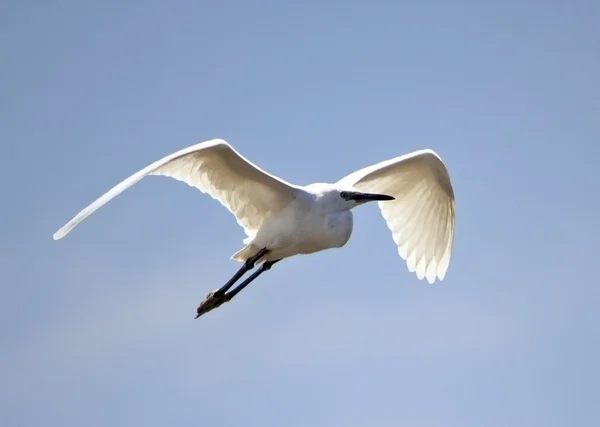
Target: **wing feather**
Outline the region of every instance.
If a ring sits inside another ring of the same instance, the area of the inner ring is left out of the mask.
[[[395,197],[394,201],[377,202],[383,217],[392,234],[393,240],[397,246],[400,257],[405,260],[409,271],[415,273],[420,280],[426,278],[429,283],[434,283],[437,277],[440,281],[445,277],[450,261],[455,225],[455,198],[448,171],[439,156],[433,150],[420,150],[415,152],[378,163],[357,171],[341,179],[338,183],[344,186],[351,186],[360,191],[387,194]]]
[[[145,177],[150,175],[170,177],[194,187],[218,201],[230,211],[248,236],[253,236],[263,222],[269,215],[282,209],[297,196],[298,188],[264,171],[246,159],[222,139],[214,139],[185,148],[160,159],[122,181],[82,210],[72,219],[57,231],[53,236],[55,240],[62,238],[78,224],[106,203]]]

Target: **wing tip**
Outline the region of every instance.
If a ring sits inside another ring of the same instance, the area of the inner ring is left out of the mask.
[[[70,230],[65,226],[63,226],[53,234],[53,240],[57,241],[58,240],[62,239]]]
[[[436,281],[441,282],[443,281],[446,275],[448,268],[448,264],[444,265],[439,263],[436,263],[434,259],[427,268],[417,268],[413,270],[408,266],[409,271],[412,273],[416,273],[418,280],[426,280],[430,284],[434,284]]]

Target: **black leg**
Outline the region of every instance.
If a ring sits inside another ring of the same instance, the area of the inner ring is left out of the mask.
[[[196,318],[230,300],[229,294],[226,294],[227,290],[233,286],[243,275],[254,267],[255,263],[267,253],[269,249],[263,248],[253,256],[247,259],[244,264],[225,285],[215,291],[209,293],[205,299],[201,303],[197,309],[197,313]],[[260,269],[232,291],[236,294],[244,287],[262,273],[264,265]],[[268,268],[275,262],[271,262]]]
[[[226,294],[225,295],[226,300],[229,301],[234,297],[250,283],[254,280],[260,275],[264,272],[270,269],[273,265],[281,260],[280,258],[279,260],[267,261],[262,264],[257,271],[256,271],[231,291]]]
[[[242,266],[232,277],[228,282],[216,291],[213,294],[217,296],[225,294],[225,292],[247,272],[252,269],[257,261],[269,251],[265,248],[263,248],[253,256],[247,259]]]

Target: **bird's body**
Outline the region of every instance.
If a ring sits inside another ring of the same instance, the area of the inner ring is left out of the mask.
[[[231,257],[236,261],[245,261],[263,248],[268,248],[270,252],[260,259],[266,261],[285,258],[301,254],[308,254],[331,248],[339,248],[345,245],[351,236],[353,225],[353,216],[351,211],[337,208],[330,200],[332,195],[337,196],[335,186],[326,184],[315,184],[298,189],[297,197],[280,211],[273,214],[264,221],[253,238],[246,240],[247,246]]]
[[[54,239],[61,239],[80,222],[113,198],[148,175],[167,176],[189,184],[210,195],[231,211],[246,233],[245,246],[231,257],[245,264],[224,287],[210,294],[198,310],[199,315],[229,300],[251,281],[281,259],[344,246],[350,238],[353,227],[353,208],[369,201],[377,201],[402,258],[406,260],[409,271],[416,272],[418,279],[426,278],[430,283],[444,278],[449,263],[455,223],[454,195],[448,172],[438,155],[431,150],[421,150],[367,167],[350,174],[335,183],[318,183],[305,186],[293,185],[264,171],[246,159],[223,140],[216,139],[194,145],[162,158],[127,178],[84,209],[54,234]],[[229,293],[225,293],[241,276],[254,267],[255,263],[263,263],[259,270]]]

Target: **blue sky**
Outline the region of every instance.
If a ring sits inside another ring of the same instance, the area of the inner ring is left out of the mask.
[[[600,234],[598,182],[600,123],[600,2],[544,2],[293,2],[6,1],[0,5],[0,137],[4,151],[0,246],[0,425],[11,426],[247,425],[265,427],[285,426],[540,427],[599,424],[600,342],[596,241]],[[281,262],[227,305],[193,321],[198,302],[239,268],[229,257],[242,246],[243,231],[221,205],[194,189],[167,178],[147,178],[98,211],[64,239],[55,243],[51,233],[115,183],[160,157],[197,142],[222,137],[260,166],[297,184],[335,180],[360,167],[424,147],[436,150],[448,165],[457,198],[457,228],[452,260],[445,281],[431,285],[417,280],[400,259],[376,205],[355,210],[355,231],[346,248]]]

